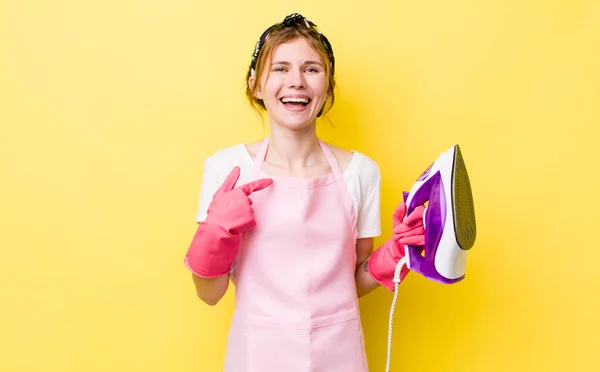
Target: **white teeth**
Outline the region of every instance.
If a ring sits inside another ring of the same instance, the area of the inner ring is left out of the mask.
[[[308,103],[308,98],[303,98],[289,97],[285,97],[280,100],[284,103],[292,102],[301,103]]]

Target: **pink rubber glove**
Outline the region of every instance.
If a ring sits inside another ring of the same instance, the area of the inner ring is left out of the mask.
[[[425,238],[425,229],[423,223],[424,206],[419,206],[405,219],[407,205],[403,202],[398,205],[393,216],[393,237],[389,239],[374,252],[369,260],[369,273],[373,279],[390,290],[394,292],[394,283],[393,281],[396,265],[405,254],[404,245],[419,246],[424,246]],[[406,265],[400,270],[400,280],[402,281],[410,271]]]
[[[234,188],[240,174],[240,168],[235,166],[220,188],[216,192],[208,209],[205,221],[201,222],[187,252],[184,262],[191,271],[199,277],[212,278],[227,274],[237,255],[240,244],[242,233],[256,225],[251,207],[252,201],[249,197],[253,192],[264,189],[274,182],[270,179],[262,179],[245,184],[239,187]]]

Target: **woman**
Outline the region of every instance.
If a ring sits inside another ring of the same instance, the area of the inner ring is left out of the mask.
[[[380,173],[376,163],[360,152],[344,150],[323,142],[316,136],[316,119],[333,105],[335,60],[329,43],[312,22],[298,14],[292,14],[265,31],[256,46],[247,76],[247,95],[252,105],[267,112],[270,120],[271,134],[262,141],[246,145],[241,144],[220,150],[206,160],[198,218],[199,226],[185,258],[186,265],[192,272],[198,296],[209,305],[215,305],[225,293],[231,280],[236,286],[236,303],[227,345],[225,372],[368,371],[357,298],[382,285],[394,291],[393,277],[396,264],[403,255],[403,244],[424,245],[423,208],[418,208],[405,219],[406,206],[401,202],[394,215],[394,237],[373,252],[373,238],[380,234]],[[408,273],[404,268],[401,279]]]

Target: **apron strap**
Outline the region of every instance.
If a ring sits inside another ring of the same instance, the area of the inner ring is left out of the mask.
[[[343,182],[343,178],[341,170],[337,161],[334,156],[324,142],[320,139],[318,139],[321,147],[334,174],[337,181],[337,182],[341,184]]]
[[[253,166],[251,173],[251,178],[254,179],[258,179],[260,175],[264,162],[268,146],[269,139],[268,135],[263,141],[255,158]]]
[[[336,183],[337,187],[341,194],[345,196],[345,204],[350,216],[350,222],[352,226],[354,239],[358,238],[357,237],[357,221],[355,212],[355,208],[352,199],[352,197],[347,187],[342,173],[338,163],[334,156],[324,142],[319,139],[319,142],[332,170],[337,182]]]

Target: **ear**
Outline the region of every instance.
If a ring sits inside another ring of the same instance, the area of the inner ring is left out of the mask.
[[[330,99],[333,94],[333,90],[334,90],[336,86],[336,84],[334,80],[330,85],[326,96],[326,100]]]
[[[258,99],[262,99],[262,94],[261,89],[259,84],[258,89],[254,90],[256,82],[256,76],[250,76],[248,82],[248,84],[250,88],[250,90],[254,92],[253,95]]]

